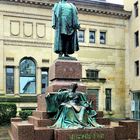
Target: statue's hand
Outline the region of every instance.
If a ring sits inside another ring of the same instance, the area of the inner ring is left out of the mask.
[[[81,29],[80,24],[78,24],[77,28],[79,31],[80,27]]]
[[[56,29],[56,26],[54,25],[51,27],[54,29]]]
[[[73,29],[76,30],[78,29],[79,31],[80,27],[80,24],[78,24],[74,26]]]

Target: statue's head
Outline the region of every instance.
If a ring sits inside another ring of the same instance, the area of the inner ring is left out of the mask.
[[[78,84],[76,83],[72,83],[71,86],[72,92],[75,92],[78,87]]]

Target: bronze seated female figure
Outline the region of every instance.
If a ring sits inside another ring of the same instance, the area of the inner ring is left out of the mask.
[[[55,122],[53,126],[50,127],[53,128],[70,128],[74,129],[81,128],[85,128],[102,127],[102,125],[100,125],[96,122],[95,118],[96,114],[97,114],[95,110],[93,110],[92,103],[90,103],[87,101],[86,94],[82,92],[76,92],[77,86],[78,88],[77,84],[72,84],[72,89],[64,90],[59,90],[59,92],[58,93],[53,95],[53,97],[52,98],[50,94],[46,97],[46,101],[49,108],[49,112],[56,112],[55,118]],[[53,103],[52,101],[53,99]]]

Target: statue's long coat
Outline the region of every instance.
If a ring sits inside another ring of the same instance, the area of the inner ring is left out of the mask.
[[[52,25],[55,29],[55,33],[54,48],[54,52],[60,54],[58,53],[62,52],[62,48],[61,35],[61,12],[62,8],[61,6],[61,2],[57,3],[54,6],[53,10]],[[71,54],[75,53],[74,52],[74,51],[78,51],[79,50],[78,39],[77,34],[77,30],[79,27],[78,19],[77,14],[78,13],[76,7],[71,3],[70,3],[72,7],[72,24],[73,24],[72,26],[74,31],[72,35],[72,39],[70,44],[69,42],[68,52],[66,53]]]

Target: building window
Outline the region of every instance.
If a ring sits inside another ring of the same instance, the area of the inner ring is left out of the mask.
[[[105,89],[106,98],[105,101],[105,105],[106,111],[111,111],[111,89]]]
[[[135,75],[138,76],[139,76],[139,61],[135,61]]]
[[[13,94],[14,92],[14,67],[6,67],[6,93],[9,94]]]
[[[80,42],[84,42],[85,40],[85,31],[83,30],[79,30],[78,35],[78,41]]]
[[[25,93],[30,94],[35,94],[36,90],[36,66],[33,60],[28,58],[23,59],[20,63],[20,92],[21,94]]]
[[[91,43],[95,43],[95,31],[90,31],[89,34],[89,42]]]
[[[135,32],[135,46],[138,47],[139,45],[139,31]]]
[[[41,73],[41,93],[46,93],[46,90],[48,86],[48,68],[42,68]]]
[[[100,32],[100,44],[106,44],[106,32]]]
[[[99,70],[93,70],[90,69],[86,70],[86,77],[89,79],[98,79],[99,77]]]
[[[139,16],[138,15],[138,10],[139,12],[138,7],[138,3],[137,1],[134,5],[134,7],[135,17]]]
[[[133,100],[131,102],[131,110],[133,114],[133,119],[140,120],[140,92],[136,92],[134,93],[133,94]]]

